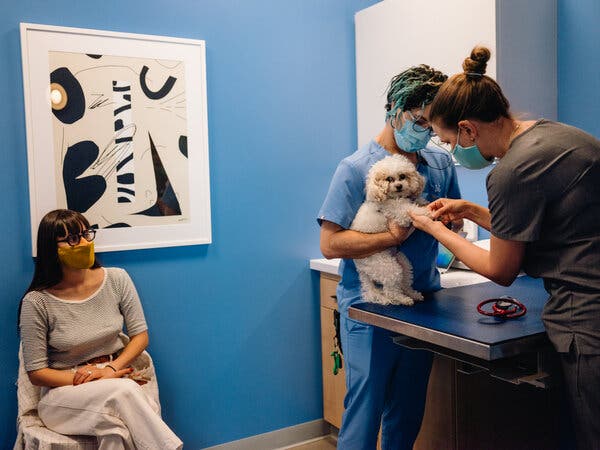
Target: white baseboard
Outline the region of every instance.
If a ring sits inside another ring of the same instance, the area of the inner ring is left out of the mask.
[[[274,450],[319,437],[324,436],[330,433],[330,425],[322,419],[304,423],[270,432],[223,444],[203,449],[205,450]]]

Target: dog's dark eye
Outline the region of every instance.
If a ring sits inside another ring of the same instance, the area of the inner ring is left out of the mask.
[[[400,180],[403,180],[407,177],[403,174],[400,174],[399,177]]]
[[[385,179],[387,180],[385,181],[390,182],[394,181],[394,178],[390,176]]]

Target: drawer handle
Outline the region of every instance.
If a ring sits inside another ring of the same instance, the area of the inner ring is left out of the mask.
[[[334,350],[339,349],[339,353],[343,355],[342,343],[341,343],[340,320],[340,312],[334,309],[333,316],[333,323],[335,331],[334,342]],[[341,362],[339,366],[341,369]]]

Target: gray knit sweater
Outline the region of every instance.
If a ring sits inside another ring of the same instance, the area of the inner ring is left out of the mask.
[[[117,268],[103,268],[105,273],[103,282],[96,292],[87,298],[79,301],[69,301],[60,299],[44,291],[33,291],[24,296],[21,313],[20,328],[25,369],[31,371],[48,367],[56,369],[68,368],[85,362],[94,357],[113,353],[123,348],[123,344],[119,336],[125,326],[128,335],[133,336],[147,330],[147,326],[140,300],[132,281],[124,269]]]

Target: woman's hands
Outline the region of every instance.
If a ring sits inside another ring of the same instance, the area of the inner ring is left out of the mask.
[[[423,215],[418,215],[413,213],[409,213],[413,221],[413,227],[429,234],[434,235],[435,231],[435,227],[440,226],[446,228],[441,222],[432,220],[429,216]]]
[[[437,227],[450,224],[456,224],[464,219],[468,219],[489,231],[491,227],[491,217],[488,209],[477,204],[461,199],[452,199],[442,198],[428,204],[426,208],[430,211],[431,219],[425,216],[418,216],[412,213],[413,225],[417,228],[430,234],[434,234]]]
[[[148,344],[148,331],[144,331],[131,337],[129,342],[121,352],[119,356],[108,364],[116,369],[123,367],[125,368],[115,371],[106,365],[102,368],[95,365],[87,364],[74,370],[72,369],[54,369],[47,367],[28,372],[29,379],[33,385],[40,386],[57,387],[71,385],[77,385],[98,379],[119,378],[132,373],[135,370],[130,366],[137,356],[145,349]]]
[[[456,224],[464,219],[469,219],[488,231],[491,229],[491,217],[489,209],[472,202],[460,199],[454,199],[442,198],[428,204],[426,208],[430,211],[432,219],[439,221],[446,225],[451,223]]]
[[[420,215],[413,213],[410,214],[415,228],[428,233],[437,238],[436,232],[447,226],[457,233],[462,227],[464,218],[473,220],[479,208],[484,209],[473,203],[460,199],[454,199],[442,198],[432,202],[426,206],[429,215]]]
[[[466,218],[470,218],[470,215],[473,203],[460,199],[453,199],[441,198],[427,205],[427,209],[431,212],[432,219],[439,220],[446,225],[449,223]]]
[[[89,365],[80,367],[75,371],[73,379],[73,385],[77,385],[92,381],[99,379],[120,378],[131,373],[134,369],[131,367],[115,371],[111,368],[107,366],[100,368],[94,365]]]

